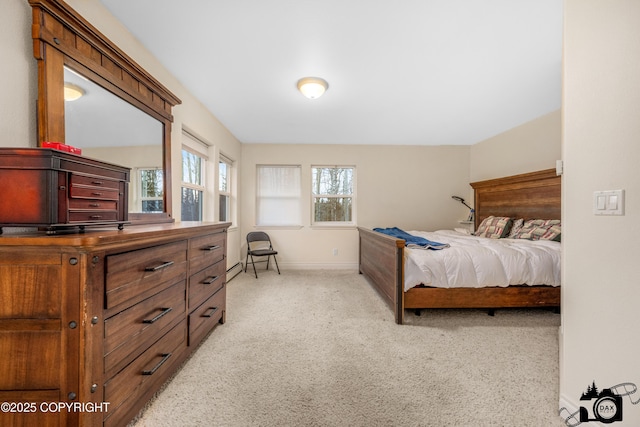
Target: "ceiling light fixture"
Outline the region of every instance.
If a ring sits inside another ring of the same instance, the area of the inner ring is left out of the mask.
[[[297,83],[297,87],[300,92],[306,97],[310,99],[314,99],[318,98],[323,95],[328,88],[328,83],[324,79],[316,77],[305,77],[300,79]]]
[[[74,101],[78,99],[84,95],[85,91],[80,87],[76,85],[71,83],[65,82],[64,87],[64,101]]]

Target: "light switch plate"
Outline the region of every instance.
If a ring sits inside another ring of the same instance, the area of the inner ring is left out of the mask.
[[[624,215],[624,190],[608,190],[606,191],[595,191],[593,199],[593,211],[594,215]]]

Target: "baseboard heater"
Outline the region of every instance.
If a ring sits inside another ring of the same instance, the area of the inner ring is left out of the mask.
[[[241,272],[243,267],[241,262],[239,262],[232,266],[231,268],[227,269],[227,283],[231,280]]]

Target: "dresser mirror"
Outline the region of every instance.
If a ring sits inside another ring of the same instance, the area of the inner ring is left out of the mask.
[[[129,219],[132,223],[173,222],[171,207],[171,109],[181,101],[62,0],[28,0],[33,9],[34,55],[38,62],[38,142],[60,142],[82,149],[83,156],[131,168],[129,192]],[[64,90],[67,86],[78,88],[82,96],[75,100],[65,100]]]
[[[128,205],[130,213],[164,213],[163,145],[163,123],[140,110],[69,67],[64,66],[64,80],[65,90],[72,89],[78,98],[65,95],[65,143],[81,149],[84,156],[131,168]]]

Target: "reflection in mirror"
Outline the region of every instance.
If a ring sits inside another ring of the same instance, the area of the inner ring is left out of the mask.
[[[72,86],[79,88],[82,96],[75,100],[65,100],[65,143],[82,149],[82,155],[88,157],[132,168],[129,191],[129,211],[136,213],[147,213],[164,212],[163,199],[164,184],[163,175],[163,123],[142,111],[104,88],[65,66],[64,71],[65,87]]]

